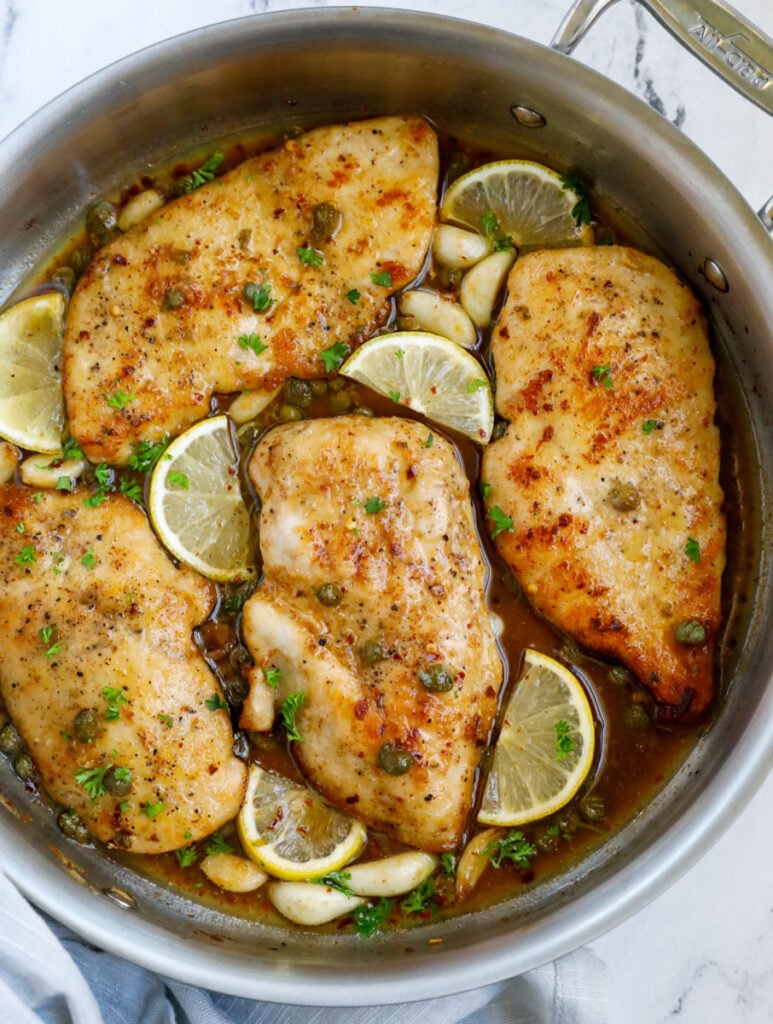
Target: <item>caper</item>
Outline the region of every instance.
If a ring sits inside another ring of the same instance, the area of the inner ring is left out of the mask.
[[[332,413],[344,413],[350,410],[353,403],[351,396],[347,391],[341,390],[331,395],[329,402]]]
[[[162,306],[166,309],[173,310],[181,308],[185,303],[185,295],[179,288],[169,288],[164,291]]]
[[[706,638],[706,632],[703,624],[696,619],[681,621],[674,630],[674,637],[678,643],[686,645],[693,645],[702,644]]]
[[[93,253],[90,249],[82,248],[78,248],[73,251],[70,260],[71,266],[76,277],[80,276],[90,263],[93,257]]]
[[[442,264],[436,268],[439,282],[442,287],[450,290],[454,290],[460,286],[463,276],[463,270],[456,268],[451,268]]]
[[[338,605],[342,599],[343,593],[340,587],[334,583],[325,583],[320,586],[315,594],[322,605],[330,607]]]
[[[561,642],[558,652],[559,656],[565,661],[571,664],[578,664],[582,662],[583,658],[581,650],[578,644],[571,637],[564,637]]]
[[[315,206],[312,211],[312,227],[310,233],[310,240],[316,245],[320,245],[333,236],[340,226],[342,218],[341,214],[337,208],[331,204],[323,202]]]
[[[117,224],[117,214],[113,205],[106,201],[102,201],[93,206],[86,215],[86,229],[96,240],[103,242],[107,240],[113,232]]]
[[[8,756],[12,756],[20,752],[23,747],[23,742],[21,736],[14,724],[9,722],[0,731],[0,751]]]
[[[286,397],[289,402],[301,408],[306,408],[311,402],[313,398],[313,393],[310,381],[290,377],[287,381],[284,388]]]
[[[632,703],[626,710],[624,717],[625,722],[628,727],[632,729],[637,730],[644,728],[650,723],[650,717],[646,709],[642,704],[636,703]]]
[[[339,375],[332,378],[327,381],[328,387],[331,392],[338,392],[347,387],[347,380]]]
[[[243,760],[248,760],[250,749],[250,744],[249,739],[246,733],[242,731],[238,731],[234,735],[232,747],[233,754],[237,757]]]
[[[508,425],[508,421],[500,419],[495,422],[495,424],[492,433],[492,441],[503,437],[507,431]]]
[[[397,776],[405,774],[410,770],[413,764],[413,758],[410,752],[401,749],[397,747],[391,742],[388,741],[382,745],[379,751],[378,759],[379,765],[386,773],[393,776]]]
[[[624,686],[629,684],[633,681],[633,677],[629,671],[622,665],[614,665],[607,671],[607,678],[613,685]]]
[[[371,665],[385,659],[387,656],[384,643],[381,639],[371,639],[364,642],[358,650],[358,655],[361,662],[366,665]]]
[[[180,265],[184,265],[190,262],[192,254],[189,250],[181,249],[173,249],[170,253],[170,257],[172,261]]]
[[[75,286],[76,278],[75,270],[68,266],[63,266],[54,271],[51,278],[52,282],[58,285],[62,288],[69,294]]]
[[[13,766],[15,772],[20,779],[24,781],[28,781],[32,779],[35,773],[35,767],[32,758],[26,753],[19,753],[14,757]]]
[[[420,671],[419,670],[418,677],[423,686],[430,692],[445,692],[450,691],[453,687],[453,677],[447,668],[441,665],[432,665],[429,669]]]
[[[602,820],[606,814],[606,806],[604,798],[600,793],[590,793],[579,803],[579,809],[582,816],[589,822],[594,822]]]
[[[543,826],[536,831],[535,836],[535,844],[542,852],[552,852],[559,848],[562,838],[560,833],[556,826]]]
[[[566,836],[570,836],[574,834],[580,826],[581,822],[579,813],[575,809],[570,807],[563,810],[555,819],[555,823],[562,835]]]
[[[58,826],[62,833],[68,838],[82,844],[88,843],[90,839],[89,832],[80,817],[72,810],[65,810],[58,816],[57,821]]]
[[[277,418],[279,422],[288,422],[303,420],[303,412],[298,406],[288,403],[283,403],[277,411]]]
[[[250,665],[253,663],[253,659],[248,650],[242,646],[238,645],[229,653],[229,662],[236,668],[246,665]]]
[[[373,411],[369,407],[361,406],[356,406],[351,412],[356,415],[360,415],[366,417],[373,417],[374,415]]]
[[[131,771],[126,768],[114,767],[106,772],[104,778],[104,786],[105,790],[114,796],[118,796],[122,797],[128,795],[132,789],[132,782]]]
[[[608,497],[610,504],[618,511],[625,512],[634,510],[639,506],[640,502],[639,492],[634,484],[630,482],[617,481],[610,490]]]
[[[313,379],[308,382],[314,396],[320,396],[328,391],[328,384],[327,380],[319,378],[321,379]]]
[[[235,676],[223,681],[223,688],[226,699],[232,707],[243,703],[249,691],[249,684],[242,676]]]
[[[92,708],[87,708],[80,711],[76,714],[73,725],[73,731],[76,739],[80,741],[87,742],[93,740],[98,734],[100,730],[100,721],[98,712]]]

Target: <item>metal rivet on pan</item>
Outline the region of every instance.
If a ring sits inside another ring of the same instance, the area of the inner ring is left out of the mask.
[[[134,909],[136,904],[133,896],[123,890],[116,887],[102,889],[103,895],[119,906],[125,909]]]
[[[771,197],[758,212],[758,216],[766,230],[773,235],[773,197]]]
[[[547,124],[545,117],[538,112],[530,108],[519,105],[513,105],[510,109],[512,115],[518,123],[527,128],[541,128]]]
[[[704,261],[703,266],[703,273],[707,281],[718,291],[725,292],[729,291],[729,284],[725,273],[720,265],[716,260],[707,257]]]

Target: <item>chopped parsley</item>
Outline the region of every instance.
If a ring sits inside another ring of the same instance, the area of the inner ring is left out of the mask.
[[[187,846],[176,850],[175,855],[181,867],[185,868],[189,867],[196,862],[198,855],[195,846]]]
[[[243,293],[246,299],[251,303],[252,307],[255,312],[265,312],[273,305],[275,300],[271,298],[271,284],[267,279],[258,284],[250,281],[244,286]]]
[[[303,265],[315,268],[321,266],[324,262],[324,256],[320,253],[310,246],[298,246],[296,251],[299,259]]]
[[[92,768],[80,768],[76,771],[75,778],[76,784],[84,788],[91,800],[95,800],[106,793],[106,789],[104,785],[105,776],[112,766],[110,763],[102,767]]]
[[[224,161],[224,154],[217,149],[198,169],[192,172],[189,178],[183,179],[183,188],[184,192],[189,193],[205,184],[212,182],[216,172]]]
[[[16,564],[22,565],[34,563],[36,560],[36,550],[34,545],[25,545],[16,556],[15,559]]]
[[[233,853],[233,847],[229,845],[220,833],[215,833],[209,840],[205,848],[206,855],[212,855],[222,853]]]
[[[513,520],[502,511],[498,505],[489,509],[487,515],[494,525],[494,529],[491,534],[493,540],[501,533],[506,531],[510,533],[514,533],[514,525]]]
[[[382,500],[379,496],[375,496],[368,499],[364,504],[364,509],[367,514],[375,514],[381,512],[387,507],[387,503]]]
[[[168,728],[172,728],[173,724],[173,718],[169,715],[164,713],[160,713],[156,716],[160,722]]]
[[[24,522],[20,521],[16,526],[15,530],[18,534],[23,535],[26,528]]]
[[[424,447],[428,449],[432,447],[434,440],[434,435],[430,432],[426,440]]]
[[[467,393],[474,393],[482,388],[487,387],[488,381],[485,379],[479,378],[474,380],[467,384],[466,389]]]
[[[388,393],[392,401],[396,403],[400,403],[401,396],[399,391],[394,391],[390,390]]]
[[[354,288],[347,292],[345,297],[352,305],[356,305],[359,300],[361,296],[361,292],[358,289]]]
[[[684,550],[685,556],[697,565],[700,562],[701,558],[700,546],[698,541],[690,536],[687,541]]]
[[[575,744],[572,738],[569,723],[565,720],[560,720],[555,723],[556,741],[556,760],[560,762],[564,761],[569,754],[573,752]]]
[[[530,867],[531,859],[535,856],[537,851],[525,838],[522,832],[510,829],[504,838],[490,842],[482,849],[482,854],[488,857],[495,868],[499,868],[505,860],[509,860],[522,870],[526,870]]]
[[[489,483],[481,481],[479,484],[479,491],[481,498],[485,501],[490,493],[493,486]]]
[[[67,476],[58,476],[55,488],[57,490],[71,492],[74,486],[72,477]]]
[[[93,549],[89,548],[81,557],[81,563],[87,570],[91,570],[95,567],[97,560],[94,554]]]
[[[205,700],[206,707],[211,711],[215,712],[221,710],[228,710],[228,703],[217,693],[213,693],[210,697]]]
[[[371,273],[370,276],[371,280],[375,285],[388,288],[392,287],[393,282],[392,281],[391,274],[387,271],[381,271],[383,272]]]
[[[486,213],[480,216],[479,221],[480,226],[483,231],[493,242],[494,251],[507,251],[514,249],[514,244],[511,237],[498,234],[499,230],[499,224],[493,210],[488,210]]]
[[[350,872],[345,872],[333,871],[323,876],[310,880],[316,884],[320,884],[340,892],[349,898],[355,895],[346,882],[351,878]]]
[[[364,904],[354,909],[352,915],[358,934],[364,937],[369,937],[381,928],[391,912],[393,905],[393,900],[389,898],[381,898],[376,904]]]
[[[153,468],[168,444],[168,436],[155,444],[146,440],[141,441],[138,447],[131,455],[127,466],[133,470],[146,473]],[[99,476],[99,469],[107,470],[106,466],[98,466],[95,470],[95,475],[101,486],[103,482]],[[103,484],[106,485],[109,480],[109,475]]]
[[[282,674],[281,669],[274,667],[268,667],[270,668],[263,667],[262,670],[266,684],[272,688],[276,689],[278,687]]]
[[[591,223],[589,187],[587,183],[582,179],[575,175],[562,175],[561,180],[562,186],[564,190],[570,190],[576,193],[579,198],[573,207],[571,212],[578,227]]]
[[[655,429],[663,429],[664,425],[663,421],[652,419],[647,419],[642,426],[642,432],[647,435],[651,434]]]
[[[32,495],[32,499],[36,504],[40,504],[42,502],[43,496],[42,492],[38,491]]]
[[[422,883],[409,893],[407,897],[401,901],[400,906],[402,913],[406,915],[414,913],[420,913],[428,910],[435,911],[438,909],[434,899],[434,886],[430,880],[426,879]]]
[[[165,808],[165,802],[158,802],[156,803],[146,803],[142,806],[141,810],[144,815],[151,820],[154,820]]]
[[[121,493],[133,501],[141,505],[144,505],[144,499],[143,490],[137,482],[123,476],[119,481],[119,488]]]
[[[305,702],[307,696],[305,692],[300,691],[288,695],[281,703],[279,707],[279,715],[287,734],[287,738],[299,742],[303,742],[303,738],[298,731],[295,720],[298,712]]]
[[[110,407],[119,410],[123,410],[131,401],[135,400],[137,396],[135,392],[128,392],[118,388],[112,395],[105,395],[105,400]]]
[[[112,472],[106,464],[98,464],[94,470],[94,475],[97,482],[98,488],[97,492],[87,499],[83,500],[83,505],[87,507],[98,507],[104,500],[107,494],[112,488],[112,482],[113,476]]]
[[[179,487],[184,490],[189,490],[190,486],[190,481],[188,476],[178,471],[170,471],[166,478],[169,485]]]
[[[611,368],[609,364],[605,364],[603,365],[596,365],[592,367],[592,374],[596,381],[602,384],[605,388],[610,389],[613,387],[613,381],[611,373]]]
[[[337,369],[349,353],[349,348],[347,344],[339,341],[334,344],[320,353],[320,358],[323,362],[327,372],[332,372]]]
[[[73,437],[68,437],[63,445],[61,457],[62,461],[65,461],[69,459],[79,459],[84,458],[84,454],[78,442]]]
[[[243,349],[251,351],[257,356],[267,349],[268,345],[264,344],[258,334],[249,334],[247,335],[241,335],[238,339],[238,343]]]
[[[104,713],[104,718],[108,721],[117,721],[120,717],[120,708],[125,705],[127,701],[122,689],[106,686],[102,689],[102,695],[107,704],[107,707]]]
[[[456,858],[454,853],[450,852],[446,852],[441,855],[440,860],[441,867],[445,874],[449,876],[453,876],[456,869]]]

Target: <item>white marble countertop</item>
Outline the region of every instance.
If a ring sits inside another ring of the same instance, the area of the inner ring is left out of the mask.
[[[657,1024],[671,1020],[694,1024],[760,1024],[773,1020],[773,878],[770,835],[773,816],[773,779],[771,775],[735,823],[697,865],[647,908],[592,944],[609,966],[611,1024]],[[72,0],[55,4],[48,0],[0,0],[0,138],[59,92],[101,67],[137,49],[177,33],[216,21],[272,10],[309,6],[311,1],[221,0],[215,5],[204,0],[135,0],[130,6],[113,0]],[[632,0],[625,0],[607,13],[574,55],[639,95],[675,123],[707,153],[756,210],[773,194],[773,121],[730,90],[690,56]],[[418,0],[386,3],[377,6],[406,7],[481,21],[547,44],[565,12],[566,0]],[[773,36],[772,0],[736,0],[737,9]]]

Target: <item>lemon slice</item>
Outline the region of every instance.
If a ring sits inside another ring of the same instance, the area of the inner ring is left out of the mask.
[[[217,581],[240,581],[254,576],[253,553],[254,544],[249,514],[243,500],[239,482],[239,459],[227,415],[203,419],[175,439],[157,462],[150,480],[148,507],[151,522],[164,546],[175,556],[207,578]]]
[[[474,356],[451,340],[428,332],[407,331],[381,335],[363,344],[341,367],[340,373],[367,385],[376,391],[440,424],[460,432],[481,443],[488,443],[493,428],[494,414],[491,387],[484,369]]]
[[[246,854],[269,874],[282,880],[295,881],[320,877],[343,867],[361,852],[367,840],[366,830],[361,823],[349,815],[331,807],[305,787],[254,764],[250,768],[248,788],[237,822],[238,835]]]
[[[45,454],[58,454],[62,447],[65,417],[60,368],[65,298],[60,292],[50,292],[29,298],[11,307],[0,315],[0,436],[21,447]]]
[[[589,224],[578,226],[572,211],[581,198],[572,188],[564,188],[560,175],[550,169],[532,161],[520,160],[505,160],[486,164],[461,176],[450,185],[442,201],[439,217],[485,232],[483,218],[493,216],[496,222],[488,227],[498,235],[509,236],[520,250],[593,244],[593,231]]]
[[[545,655],[529,648],[525,654],[524,670],[507,705],[503,726],[498,740],[478,817],[478,822],[489,825],[515,826],[539,819],[551,814],[569,802],[576,793],[592,768],[595,746],[595,730],[593,716],[588,699],[580,682],[566,667]]]

